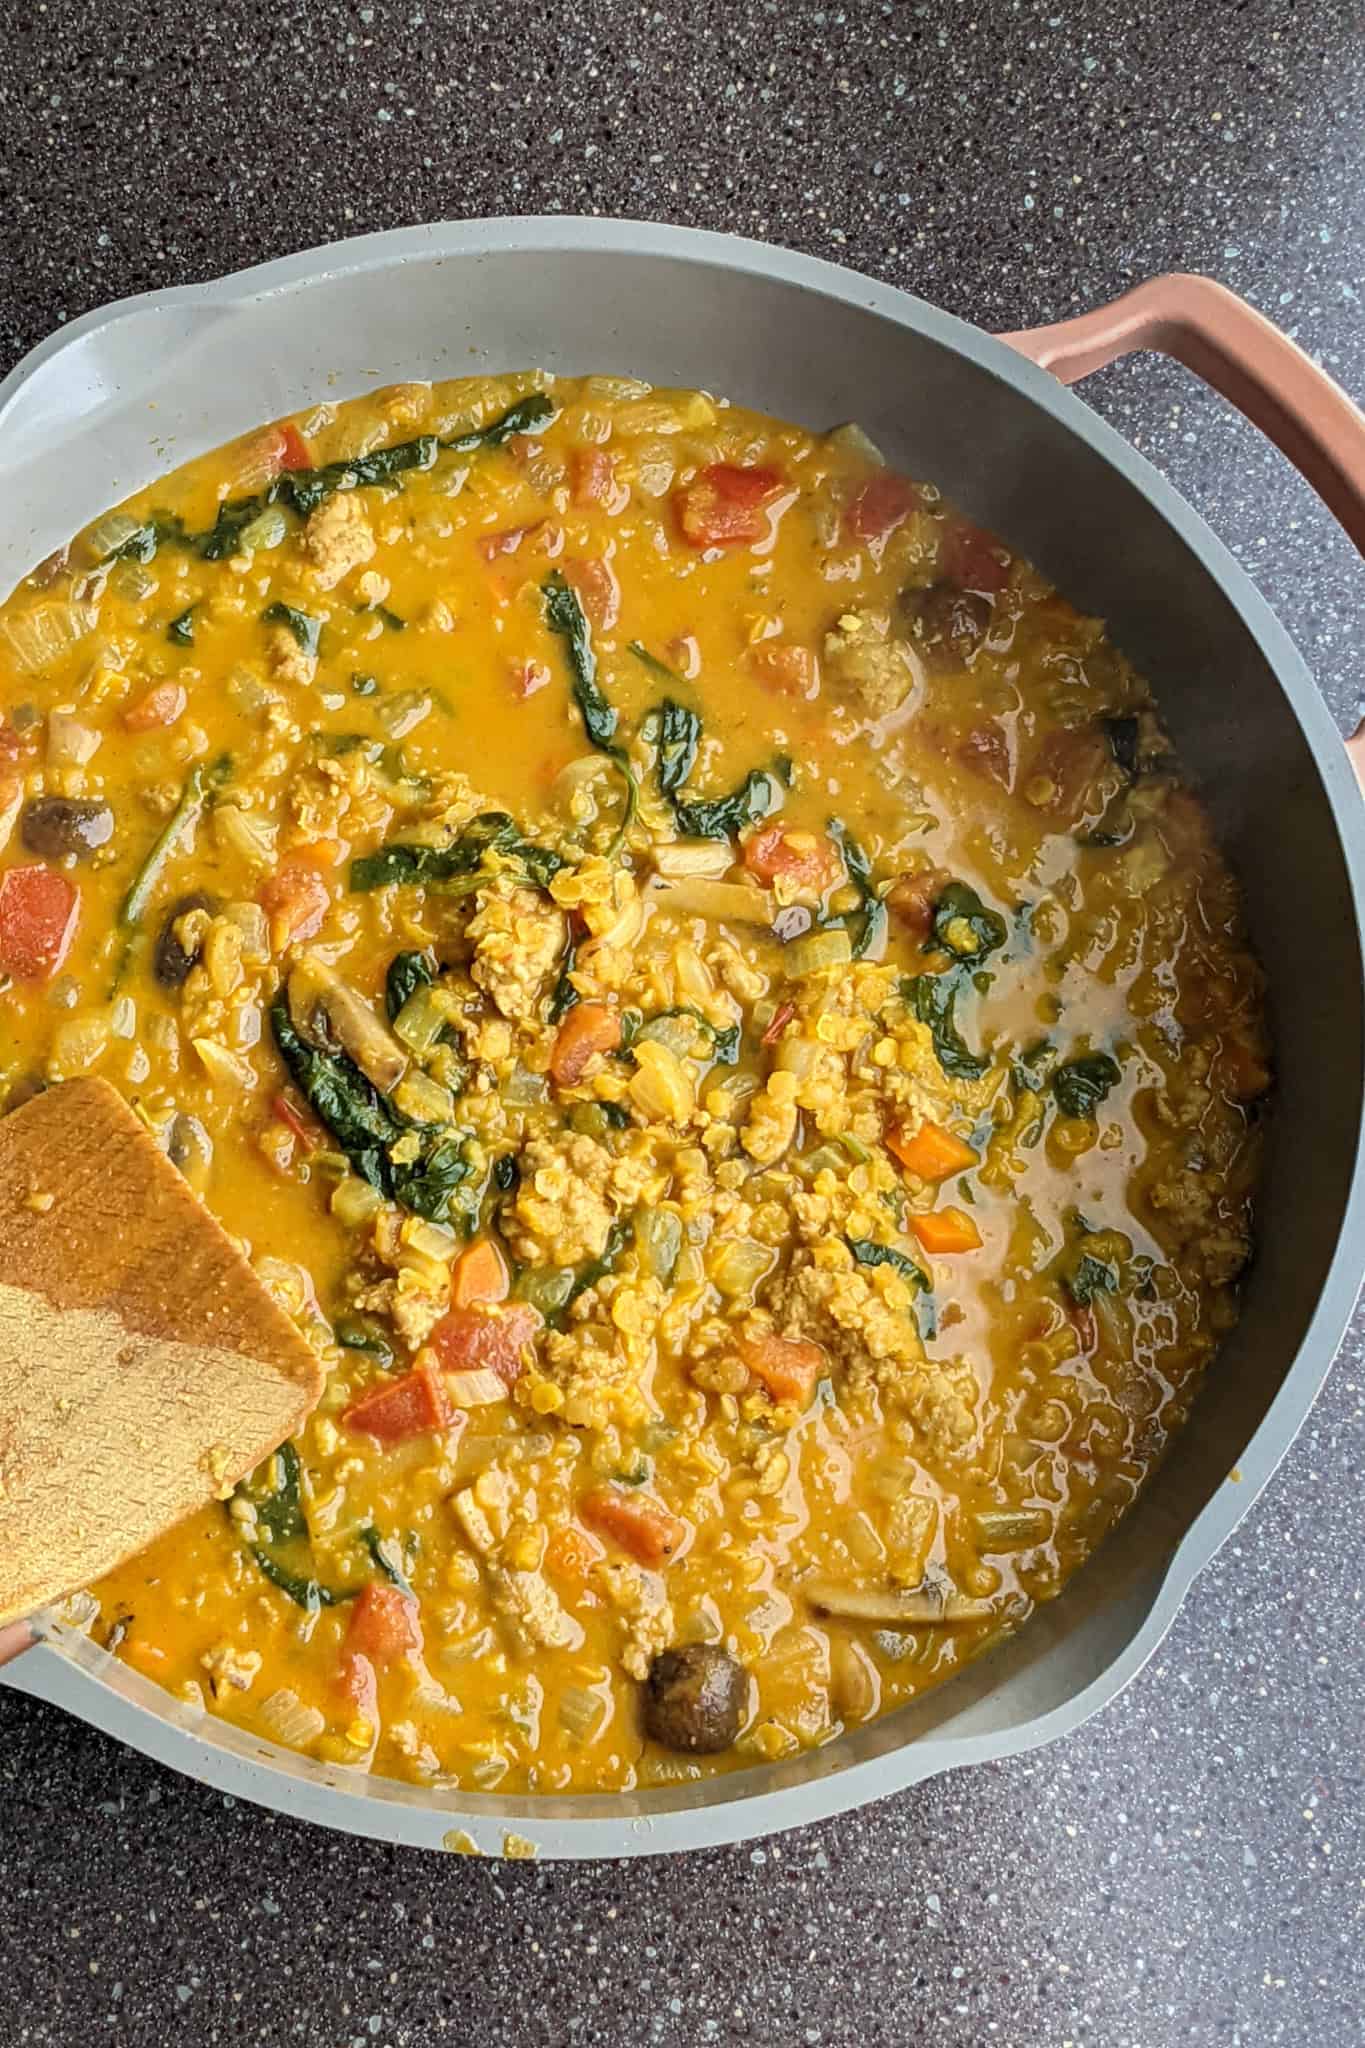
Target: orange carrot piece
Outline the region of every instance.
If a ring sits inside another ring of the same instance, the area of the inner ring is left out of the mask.
[[[977,1163],[977,1156],[967,1144],[944,1126],[926,1120],[911,1137],[901,1130],[892,1130],[886,1137],[886,1145],[908,1172],[923,1180],[936,1182],[965,1171]]]
[[[804,1407],[809,1402],[817,1380],[826,1366],[825,1353],[819,1345],[806,1341],[785,1339],[771,1332],[756,1338],[740,1338],[736,1346],[741,1359],[776,1402],[790,1402]]]
[[[585,1496],[579,1504],[580,1517],[590,1529],[619,1545],[641,1564],[654,1565],[666,1562],[678,1551],[687,1533],[687,1526],[655,1503],[612,1487],[603,1487]]]
[[[483,1238],[470,1245],[456,1261],[452,1270],[451,1291],[451,1307],[467,1307],[476,1303],[498,1303],[506,1299],[509,1287],[509,1279],[505,1263],[498,1248],[491,1239]]]
[[[553,1531],[547,1541],[545,1557],[546,1569],[556,1576],[567,1579],[583,1579],[600,1554],[591,1538],[571,1524],[563,1524]]]
[[[168,680],[155,685],[122,711],[122,723],[129,732],[141,733],[174,725],[183,713],[187,704],[187,692],[179,682]]]
[[[971,1251],[980,1248],[982,1240],[974,1220],[961,1209],[946,1208],[911,1218],[912,1226],[916,1236],[925,1250],[934,1256]]]

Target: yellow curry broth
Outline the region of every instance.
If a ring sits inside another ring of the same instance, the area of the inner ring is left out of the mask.
[[[8,1094],[95,1069],[126,1091],[315,1342],[331,1375],[322,1405],[286,1459],[106,1580],[82,1611],[98,1637],[184,1698],[330,1760],[428,1781],[600,1789],[679,1778],[816,1744],[932,1685],[1058,1590],[1151,1471],[1234,1311],[1255,1170],[1254,1100],[1267,1084],[1257,971],[1241,940],[1235,892],[1133,671],[1031,568],[880,464],[856,432],[821,437],[690,394],[534,376],[395,388],[264,430],[162,479],[20,587],[3,610],[6,870],[42,868],[80,891],[75,936],[59,962],[5,915],[35,883],[0,884]],[[737,1735],[716,1755],[648,1740],[641,1707],[670,1645],[716,1643],[741,1667]],[[274,1004],[308,1057],[354,1053],[422,1135],[381,1142],[366,1168],[282,1059]],[[488,811],[516,822],[465,874],[354,887],[381,848],[459,846]],[[451,1306],[470,1239],[498,1246],[512,1302]],[[400,1384],[435,1406],[423,1427],[375,1436],[354,1404]],[[671,795],[660,785],[665,699],[700,720],[694,761]],[[397,954],[422,954],[435,986],[388,1018],[385,980]],[[574,701],[573,616],[597,665],[597,748]],[[566,1072],[567,1039],[602,1016],[627,1041]],[[380,475],[324,467],[483,429]],[[686,813],[759,778],[742,824]],[[493,1375],[470,1330],[519,1331]]]

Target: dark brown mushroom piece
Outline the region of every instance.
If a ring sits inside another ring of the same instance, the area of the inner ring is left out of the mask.
[[[178,899],[166,913],[153,955],[153,971],[158,982],[169,988],[181,988],[198,959],[202,948],[200,944],[186,945],[177,928],[182,920],[198,910],[212,915],[215,908],[213,899],[202,893],[190,893]]]
[[[915,647],[930,668],[948,668],[963,666],[978,650],[990,628],[993,612],[992,598],[980,592],[964,589],[952,582],[942,581],[928,586],[903,589],[897,602],[903,624],[909,629]]]
[[[644,1723],[648,1736],[669,1749],[692,1754],[713,1754],[730,1747],[739,1732],[747,1700],[749,1680],[746,1672],[734,1657],[717,1645],[701,1643],[667,1649],[653,1659],[644,1686]]]
[[[205,1127],[196,1116],[179,1111],[172,1120],[166,1140],[167,1155],[195,1191],[203,1192],[214,1157],[212,1141]]]
[[[21,836],[26,849],[47,859],[56,860],[68,856],[84,858],[109,842],[113,835],[115,822],[112,808],[102,800],[42,796],[31,800],[25,807],[21,821]]]

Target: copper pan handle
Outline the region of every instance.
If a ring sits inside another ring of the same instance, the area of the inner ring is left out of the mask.
[[[1151,279],[1104,307],[1057,324],[999,337],[1067,385],[1133,352],[1150,348],[1173,357],[1217,390],[1280,448],[1335,516],[1357,548],[1365,555],[1365,416],[1335,382],[1273,324],[1221,284],[1204,276],[1174,273]],[[1345,743],[1357,775],[1365,789],[1365,721]]]

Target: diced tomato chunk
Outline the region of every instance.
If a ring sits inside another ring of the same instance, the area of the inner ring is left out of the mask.
[[[963,589],[994,596],[1004,588],[1010,577],[1010,558],[997,537],[967,521],[957,520],[950,525],[940,544],[939,567],[941,577]]]
[[[538,660],[515,658],[508,663],[508,676],[513,695],[520,700],[524,701],[549,685],[554,679],[548,664]]]
[[[619,583],[608,561],[600,557],[587,558],[565,558],[563,565],[564,578],[577,594],[591,625],[599,632],[609,632],[619,619],[621,595]]]
[[[80,891],[66,877],[41,863],[7,870],[0,878],[0,971],[17,980],[34,981],[48,979],[61,967],[76,931],[80,905]]]
[[[503,1307],[471,1304],[452,1308],[433,1329],[428,1340],[445,1370],[492,1370],[510,1389],[526,1370],[524,1354],[542,1323],[538,1311],[527,1303],[513,1303]]]
[[[580,507],[610,505],[616,494],[615,464],[613,459],[603,448],[592,447],[575,450],[571,459],[571,492],[573,504]]]
[[[540,532],[546,523],[543,519],[534,522],[496,531],[482,536],[477,543],[479,551],[485,560],[491,562],[500,557],[517,553],[525,541]]]
[[[763,686],[779,695],[810,701],[818,696],[820,685],[819,662],[812,648],[792,643],[770,642],[751,649],[748,658],[749,667]]]
[[[744,845],[743,864],[760,881],[771,882],[780,878],[796,887],[820,891],[830,885],[839,870],[839,861],[831,842],[813,833],[772,825],[761,830]]]
[[[174,680],[168,680],[154,686],[122,711],[122,722],[128,731],[138,733],[173,726],[185,710],[188,701],[185,687]]]
[[[282,470],[291,471],[306,469],[311,466],[311,455],[307,443],[293,422],[284,422],[279,429],[279,463]]]
[[[778,1006],[767,1028],[762,1035],[761,1043],[765,1046],[771,1046],[779,1040],[786,1026],[795,1014],[795,1005],[790,1002],[784,1002]]]
[[[285,1095],[279,1094],[272,1100],[272,1115],[282,1124],[310,1151],[318,1143],[319,1131]]]
[[[587,1526],[624,1549],[641,1564],[656,1565],[665,1562],[678,1552],[687,1534],[687,1526],[656,1503],[614,1487],[603,1487],[583,1497],[578,1512]]]
[[[1059,728],[1047,735],[1033,756],[1021,789],[1026,800],[1066,830],[1075,830],[1085,818],[1101,812],[1110,795],[1119,787],[1120,777],[1106,740],[1093,726],[1069,729]]]
[[[804,1407],[809,1402],[817,1380],[826,1366],[825,1353],[818,1344],[801,1340],[788,1340],[771,1332],[756,1338],[740,1338],[736,1346],[741,1359],[775,1401],[793,1403]]]
[[[614,1050],[621,1042],[620,1012],[602,1003],[579,1002],[568,1013],[559,1027],[550,1062],[550,1075],[558,1087],[571,1087],[577,1084],[594,1056]]]
[[[368,1659],[375,1667],[384,1667],[407,1655],[419,1655],[423,1647],[423,1636],[417,1603],[397,1587],[375,1581],[364,1588],[354,1606],[344,1644],[344,1653]]]
[[[39,728],[36,724],[22,733],[6,719],[0,719],[0,763],[13,765],[35,750]]]
[[[845,534],[854,540],[881,543],[905,521],[921,502],[917,487],[907,479],[885,469],[867,481],[856,493],[845,508],[843,523]]]
[[[484,1238],[473,1243],[454,1263],[451,1280],[451,1303],[453,1308],[463,1308],[475,1303],[497,1303],[506,1299],[509,1286],[507,1267],[498,1248],[490,1238]]]
[[[418,1366],[402,1377],[361,1397],[345,1411],[343,1419],[349,1428],[369,1434],[381,1443],[396,1443],[424,1433],[448,1427],[455,1413],[439,1373],[429,1366]]]
[[[315,868],[302,859],[285,863],[259,890],[259,900],[270,921],[272,946],[278,951],[297,941],[313,937],[318,932],[331,905],[331,896],[326,884]]]
[[[690,545],[700,548],[751,543],[764,539],[770,527],[766,507],[783,490],[781,474],[770,468],[719,463],[706,466],[690,483],[674,493],[674,508],[683,537]]]

